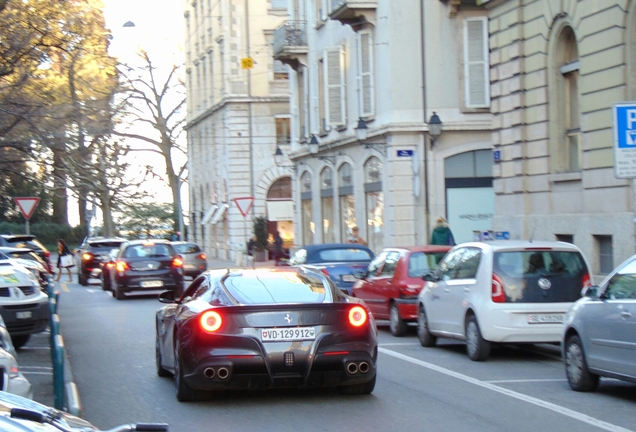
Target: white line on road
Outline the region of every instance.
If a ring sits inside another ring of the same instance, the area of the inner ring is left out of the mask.
[[[382,347],[389,346],[418,346],[421,344],[417,343],[383,343],[379,345]]]
[[[35,372],[25,371],[21,371],[23,375],[43,375],[50,376],[54,374],[51,372]]]
[[[546,401],[497,386],[492,384],[430,363],[410,357],[405,355],[385,348],[379,347],[379,352],[411,363],[464,381],[511,397],[537,406],[542,407],[563,415],[605,430],[611,431],[632,432],[629,430],[575,411]]]
[[[23,370],[28,369],[26,370],[33,369],[39,369],[50,370],[54,369],[52,367],[38,366],[20,366],[20,369]]]
[[[491,380],[485,381],[483,382],[490,383],[522,383],[543,382],[565,382],[568,380],[564,379],[521,379],[517,380]]]

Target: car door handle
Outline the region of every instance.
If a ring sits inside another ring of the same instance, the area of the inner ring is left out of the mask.
[[[623,311],[622,313],[621,311],[621,316],[624,318],[631,318],[632,314],[628,311]]]

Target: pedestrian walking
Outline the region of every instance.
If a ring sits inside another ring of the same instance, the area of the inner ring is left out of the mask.
[[[72,276],[71,269],[74,265],[73,260],[73,255],[71,251],[68,247],[63,239],[58,239],[58,254],[57,263],[58,273],[55,281],[60,281],[64,267],[67,269],[69,277],[69,282],[73,281],[72,280]]]
[[[346,243],[358,244],[367,245],[367,242],[360,236],[359,232],[359,228],[357,226],[353,226],[351,232],[352,230],[352,232],[351,236],[347,239]]]
[[[447,221],[444,217],[440,216],[436,219],[436,224],[433,230],[431,237],[431,245],[448,245],[453,246],[456,244],[451,230]],[[443,253],[434,253],[436,263],[439,263],[445,254]]]
[[[276,231],[274,237],[274,245],[273,249],[274,255],[275,265],[278,266],[280,261],[283,256],[283,240],[281,236],[280,235],[279,231]]]

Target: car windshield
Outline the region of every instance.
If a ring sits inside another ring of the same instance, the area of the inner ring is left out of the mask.
[[[502,280],[507,302],[534,303],[563,302],[572,302],[580,298],[580,293],[583,286],[584,279],[589,277],[586,265],[580,253],[575,251],[535,250],[527,251],[504,251],[495,253],[493,259],[493,266],[494,274]]]
[[[110,250],[114,248],[119,248],[122,243],[122,241],[101,241],[99,242],[95,242],[89,243],[89,247],[95,249],[101,249]]]
[[[186,254],[197,253],[201,251],[200,247],[196,244],[192,243],[188,243],[190,244],[179,244],[173,245],[173,247],[177,253],[182,254]]]
[[[171,246],[164,244],[156,244],[152,243],[150,244],[131,245],[125,249],[123,257],[128,258],[138,258],[161,257],[171,257],[175,254]]]
[[[256,305],[290,303],[321,303],[331,299],[322,279],[316,275],[308,274],[301,274],[294,272],[274,272],[258,270],[250,270],[240,273],[232,274],[224,280],[224,284],[229,293],[241,304],[252,304]]]

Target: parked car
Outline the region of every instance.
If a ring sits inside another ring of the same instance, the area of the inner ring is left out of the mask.
[[[377,336],[372,317],[363,302],[343,294],[324,274],[303,268],[285,267],[266,269],[210,270],[195,279],[179,300],[171,290],[161,294],[159,300],[166,305],[156,312],[156,363],[158,376],[174,376],[177,400],[182,401],[201,399],[212,390],[321,387],[336,387],[343,394],[368,394],[373,391],[376,379]]]
[[[542,241],[493,241],[466,243],[455,246],[443,259],[434,273],[425,275],[426,284],[418,298],[418,335],[422,346],[434,346],[437,337],[447,337],[466,341],[468,355],[472,360],[481,361],[488,358],[493,343],[556,343],[561,341],[563,320],[573,303],[580,298],[582,289],[591,285],[591,270],[579,248],[569,243]]]
[[[0,390],[11,393],[31,399],[33,395],[32,391],[32,387],[30,383],[19,370],[16,351],[13,345],[11,337],[1,316],[0,317],[0,374],[3,378],[0,381]]]
[[[0,430],[7,432],[83,432],[100,431],[95,426],[80,418],[44,405],[20,396],[0,391]],[[136,423],[119,426],[104,432],[129,432],[140,431],[153,432],[168,431],[168,425],[164,423]]]
[[[35,235],[21,235],[5,234],[0,236],[0,246],[32,249],[34,251],[39,255],[46,264],[46,267],[52,275],[55,271],[50,260],[50,253],[46,247],[36,239]]]
[[[176,252],[169,241],[158,239],[153,240],[134,240],[123,243],[117,253],[103,267],[101,282],[103,290],[111,290],[117,300],[125,300],[125,294],[135,291],[152,291],[163,290],[167,288],[175,292],[175,296],[180,296],[183,290],[183,260]]]
[[[19,348],[26,344],[30,338],[31,334],[38,333],[46,329],[49,320],[48,297],[41,289],[37,279],[25,268],[12,262],[6,255],[0,254],[0,313],[11,336],[15,348]]]
[[[624,380],[636,383],[636,254],[622,263],[607,276],[599,285],[587,288],[584,292],[584,297],[576,302],[566,316],[562,340],[562,354],[565,365],[566,376],[571,388],[576,391],[594,391],[598,386],[600,376]]]
[[[348,294],[352,294],[353,286],[357,279],[356,274],[365,270],[374,257],[374,253],[366,246],[359,244],[344,244],[337,243],[333,244],[317,244],[304,246],[295,251],[288,263],[291,266],[308,266],[329,276],[336,286]]]
[[[207,269],[207,260],[205,255],[198,244],[192,242],[178,241],[172,241],[171,243],[175,250],[183,259],[184,263],[183,267],[185,276],[196,277]]]
[[[0,247],[0,252],[18,264],[28,269],[38,281],[42,289],[47,289],[48,285],[49,271],[48,273],[47,265],[33,250],[25,248],[20,248]]]
[[[443,255],[450,250],[450,246],[427,245],[421,246],[386,248],[375,257],[353,286],[353,296],[364,300],[373,314],[375,319],[382,320],[390,319],[390,331],[395,336],[402,336],[406,333],[408,323],[417,323],[417,298],[425,283],[422,276],[433,271],[437,268],[438,257]]]
[[[88,278],[100,278],[102,270],[103,264],[109,260],[109,253],[114,249],[118,249],[127,239],[121,238],[94,237],[86,239],[75,252],[75,256],[77,261],[78,275],[78,283],[85,286],[88,285]]]

